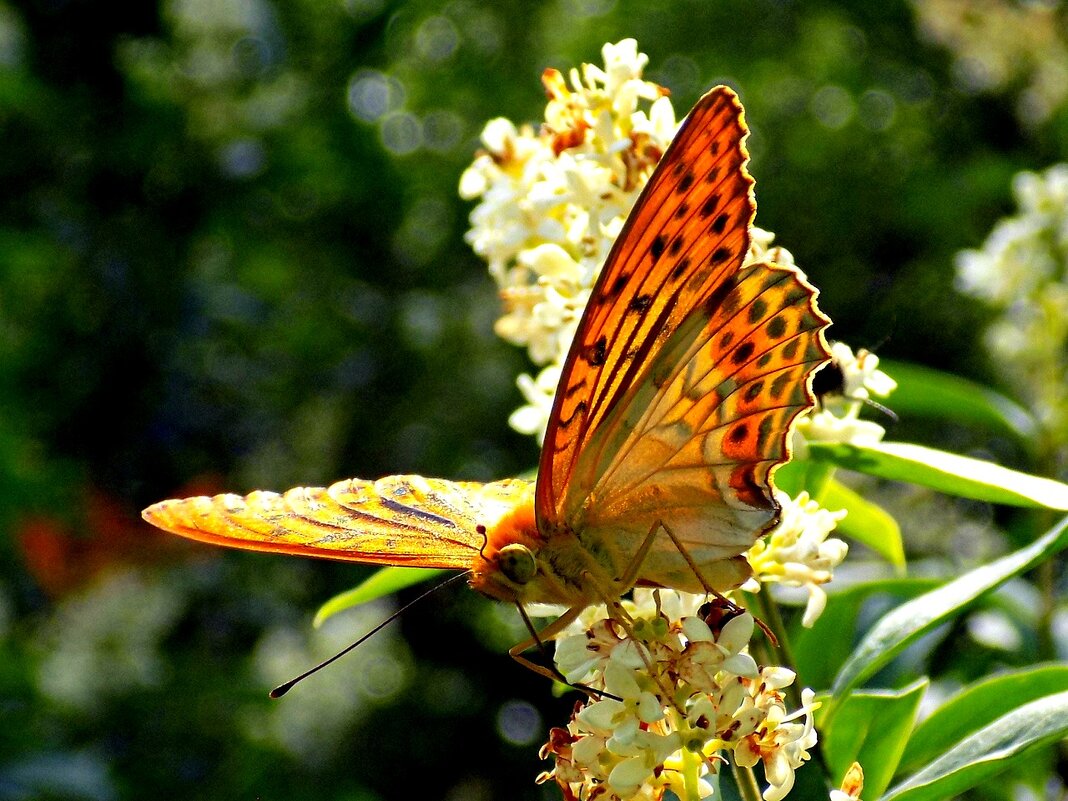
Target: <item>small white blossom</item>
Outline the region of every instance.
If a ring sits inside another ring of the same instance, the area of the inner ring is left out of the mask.
[[[863,770],[859,762],[854,762],[846,772],[840,789],[832,790],[829,795],[831,801],[860,801],[860,794],[863,790],[864,776]]]
[[[876,355],[863,349],[854,352],[846,343],[834,342],[831,346],[831,362],[823,367],[813,380],[813,385],[818,395],[816,408],[800,418],[795,428],[792,442],[794,455],[801,457],[805,455],[808,442],[841,442],[859,445],[877,443],[885,436],[885,429],[880,424],[859,418],[860,411],[865,403],[871,402],[873,396],[883,398],[893,392],[897,385],[889,375],[878,369],[879,360]]]
[[[808,496],[808,492],[801,492],[795,501],[783,493],[775,495],[782,509],[780,523],[764,538],[757,541],[746,556],[754,573],[747,588],[757,591],[762,583],[780,583],[787,586],[805,587],[809,596],[802,622],[804,626],[811,627],[826,606],[826,594],[821,587],[833,578],[833,571],[845,558],[849,547],[843,540],[827,537],[847,512],[841,510],[832,512],[823,508]]]

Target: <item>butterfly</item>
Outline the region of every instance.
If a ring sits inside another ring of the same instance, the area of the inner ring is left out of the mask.
[[[549,639],[588,605],[616,600],[633,586],[665,587],[694,592],[726,590],[742,583],[750,573],[743,553],[778,521],[780,509],[773,495],[772,473],[788,459],[793,420],[813,405],[812,374],[830,358],[823,331],[831,321],[816,307],[817,292],[795,268],[764,261],[745,264],[756,207],[744,140],[748,133],[741,104],[732,89],[720,86],[703,96],[688,116],[636,202],[594,286],[561,373],[535,482],[515,478],[481,484],[399,474],[374,481],[350,479],[326,487],[162,501],[142,512],[147,522],[175,534],[219,545],[387,565],[468,570],[470,586],[487,596],[521,605],[533,602],[563,604],[571,610],[542,633]]]

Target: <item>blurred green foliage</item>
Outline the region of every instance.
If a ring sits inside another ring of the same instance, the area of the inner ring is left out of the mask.
[[[578,0],[546,2],[177,0],[103,7],[85,0],[0,4],[0,453],[0,650],[0,799],[243,798],[466,799],[555,797],[535,784],[537,745],[573,702],[549,697],[548,683],[511,663],[504,651],[523,634],[514,615],[457,588],[419,606],[360,652],[275,703],[265,691],[382,619],[384,607],[338,618],[321,634],[307,626],[318,603],[366,575],[361,568],[196,548],[156,537],[136,517],[142,505],[188,492],[274,488],[406,471],[481,480],[519,473],[536,463],[534,444],[507,430],[523,358],[491,333],[498,308],[491,282],[462,239],[467,209],[455,189],[487,118],[539,119],[542,69],[598,61],[601,44],[632,35],[651,58],[648,76],[670,88],[680,117],[707,87],[725,80],[740,89],[751,128],[760,225],[774,231],[819,288],[837,338],[990,383],[996,374],[979,347],[985,311],[953,291],[953,254],[978,243],[1011,205],[1009,178],[1021,168],[1041,168],[1068,154],[1068,111],[1021,122],[1015,83],[979,89],[962,78],[952,54],[921,34],[906,3]],[[929,428],[904,420],[894,436],[985,453],[1034,470],[1012,440],[969,426]]]

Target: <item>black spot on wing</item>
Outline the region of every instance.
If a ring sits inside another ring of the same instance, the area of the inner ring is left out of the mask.
[[[731,250],[726,247],[718,247],[713,253],[710,259],[710,263],[714,265],[720,264],[728,260],[732,255]]]
[[[755,349],[754,343],[750,341],[741,344],[731,355],[731,361],[736,365],[740,365],[746,363],[752,356]]]
[[[703,305],[703,310],[706,317],[712,317],[725,303],[727,298],[735,287],[737,283],[737,275],[733,275],[728,277],[719,284],[706,300]]]
[[[654,239],[650,247],[650,252],[652,253],[654,260],[658,260],[662,256],[666,246],[665,234],[661,232]]]
[[[751,324],[755,324],[764,318],[767,312],[768,305],[766,301],[761,298],[757,298],[750,305],[748,317]]]
[[[642,295],[637,295],[629,302],[628,311],[641,313],[647,311],[652,304],[653,298],[651,294],[640,294]]]
[[[691,261],[689,257],[683,257],[672,270],[669,276],[669,282],[674,283],[681,279],[688,271],[690,267]]]
[[[588,347],[583,355],[588,364],[592,366],[600,366],[604,364],[607,351],[607,339],[603,334],[592,346]]]
[[[786,332],[787,324],[785,318],[781,316],[774,316],[767,324],[765,329],[769,337],[776,340],[782,338]]]
[[[621,273],[612,281],[611,286],[607,288],[607,292],[606,294],[609,299],[617,297],[622,291],[628,283],[629,275],[628,273]]]
[[[789,372],[782,372],[773,380],[770,389],[771,397],[776,401],[780,400],[791,381],[791,376]]]

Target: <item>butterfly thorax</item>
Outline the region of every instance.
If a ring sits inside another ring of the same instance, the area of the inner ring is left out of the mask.
[[[569,532],[543,533],[538,529],[533,492],[491,525],[485,527],[486,542],[473,565],[470,583],[473,588],[487,596],[507,602],[560,604],[571,606],[591,602],[589,582],[583,581],[585,566],[573,534]]]

